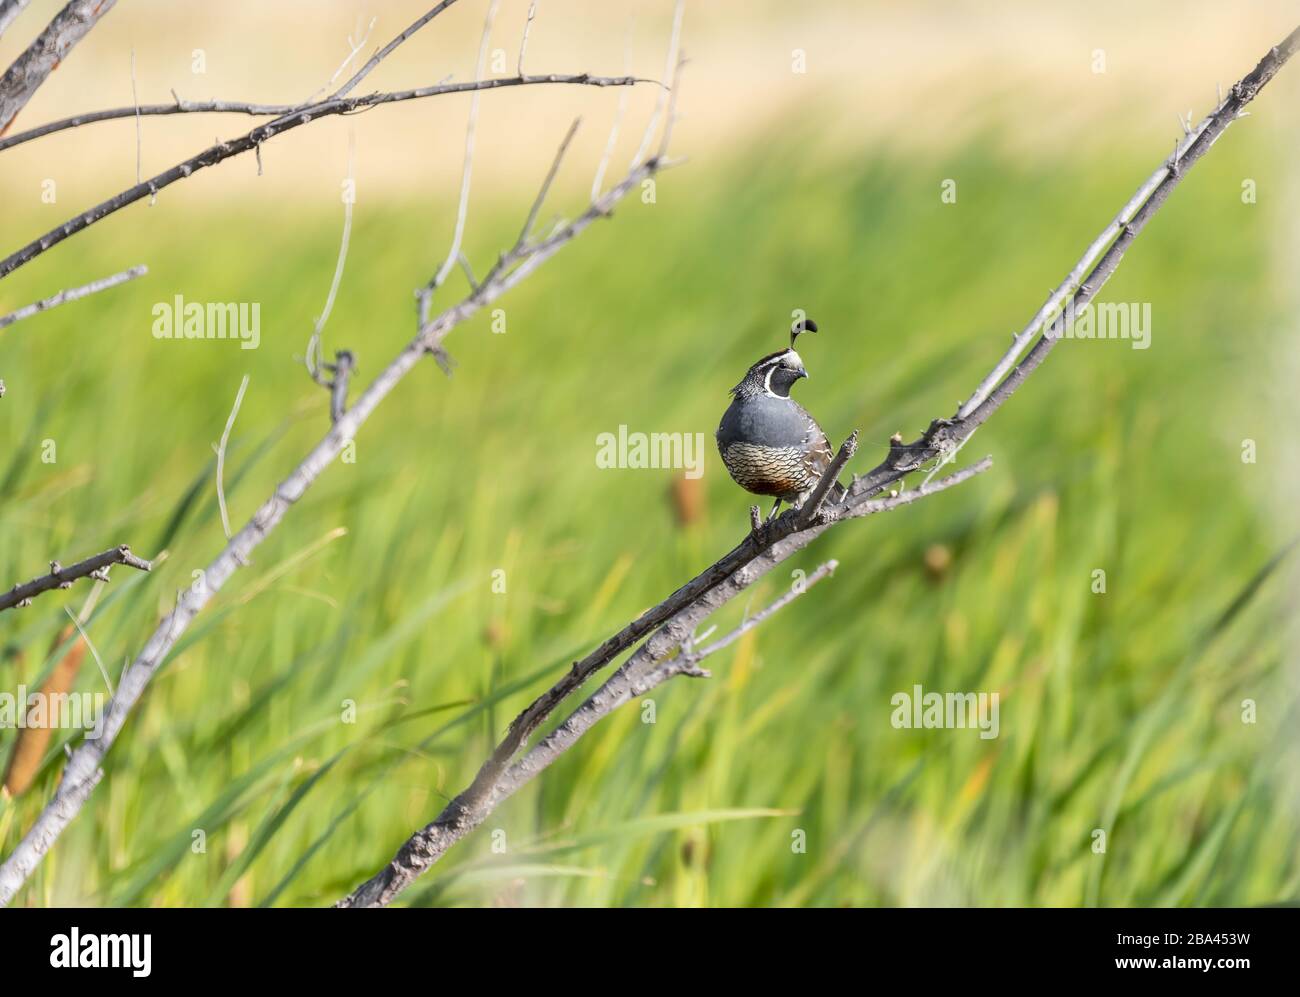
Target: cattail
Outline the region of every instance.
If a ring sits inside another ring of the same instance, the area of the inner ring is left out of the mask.
[[[670,497],[677,522],[684,527],[688,527],[700,521],[703,517],[705,496],[702,478],[688,478],[683,476],[674,478],[670,490]]]
[[[21,726],[9,759],[2,786],[12,798],[26,791],[36,777],[52,736],[52,727],[47,725],[58,722],[51,711],[47,711],[46,726]],[[52,671],[38,693],[47,704],[57,702],[72,689],[86,653],[86,643],[79,635]],[[70,625],[57,635],[51,649],[56,649],[76,633],[75,627]],[[26,712],[27,704],[21,703],[18,708]]]
[[[947,545],[935,543],[929,546],[924,553],[923,559],[925,568],[931,579],[937,582],[942,581],[949,571],[953,559],[951,550]]]

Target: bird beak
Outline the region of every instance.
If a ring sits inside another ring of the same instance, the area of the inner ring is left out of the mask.
[[[810,376],[806,369],[800,367],[797,372],[798,377],[805,378],[809,378]]]

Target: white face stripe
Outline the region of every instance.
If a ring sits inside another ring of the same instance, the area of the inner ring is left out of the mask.
[[[780,366],[791,366],[799,370],[803,370],[803,363],[798,353],[791,348],[771,358],[763,365],[767,368],[764,380],[764,391],[770,397],[787,399],[790,395],[779,395],[772,390],[771,381],[774,373]]]
[[[804,366],[801,358],[797,352],[791,349],[785,351],[777,354],[766,361],[761,365],[773,367],[789,361],[801,368]]]

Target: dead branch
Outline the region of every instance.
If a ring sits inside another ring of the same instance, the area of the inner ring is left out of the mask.
[[[72,0],[54,17],[43,31],[14,62],[0,79],[0,135],[7,131],[13,120],[51,73],[67,56],[71,50],[115,4],[116,0]],[[5,13],[4,24],[16,15],[15,11]]]
[[[0,0],[0,37],[12,22],[28,4],[31,0]]]
[[[603,87],[629,86],[652,81],[634,77],[607,77],[580,73],[501,78],[437,85],[402,91],[373,94],[355,98],[332,98],[296,109],[241,136],[209,147],[180,163],[124,191],[77,215],[0,260],[0,278],[4,277],[65,240],[118,211],[206,168],[256,149],[277,136],[321,118],[351,113],[385,104],[445,95],[515,87],[552,84]]]
[[[119,273],[93,281],[82,286],[61,291],[51,296],[18,309],[6,315],[0,316],[0,330],[17,322],[67,302],[76,300],[117,286],[145,275],[148,271],[146,265],[138,265]]]
[[[134,555],[126,544],[107,550],[65,568],[56,561],[50,562],[50,572],[26,583],[17,585],[0,596],[0,611],[28,606],[34,597],[52,589],[68,589],[76,579],[87,577],[108,581],[108,570],[112,565],[121,564],[146,572],[151,570],[151,563]]]
[[[690,652],[691,635],[702,620],[803,547],[828,527],[824,525],[790,537],[772,547],[679,612],[563,722],[512,765],[515,750],[505,751],[506,744],[521,745],[523,738],[513,738],[516,727],[480,771],[471,785],[448,804],[434,821],[411,836],[387,865],[336,905],[343,908],[385,906],[457,842],[481,824],[497,806],[550,765],[601,719],[619,706],[679,674],[700,677],[699,663],[705,651]],[[888,511],[967,481],[992,465],[988,459],[930,486],[884,500],[870,511]],[[570,672],[536,702],[546,702],[545,716],[549,716],[568,696]],[[740,636],[735,631],[704,650],[714,654]],[[780,600],[759,616],[764,620],[785,603]],[[514,723],[529,723],[527,710]]]
[[[200,101],[187,101],[176,97],[172,103],[146,104],[86,112],[53,121],[0,139],[0,151],[55,133],[102,121],[139,116],[165,116],[181,114],[212,113],[238,114],[255,117],[278,116],[290,113],[304,105],[296,104],[261,104],[248,102],[216,100]]]

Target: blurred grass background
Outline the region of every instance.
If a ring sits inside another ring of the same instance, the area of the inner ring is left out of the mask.
[[[730,548],[746,527],[749,499],[726,478],[710,439],[731,387],[754,358],[781,346],[791,308],[805,308],[824,330],[800,349],[813,375],[795,392],[836,440],[859,427],[868,467],[896,429],[910,436],[963,398],[1088,242],[1173,143],[1173,113],[1132,112],[1069,143],[1033,141],[1038,118],[1016,121],[1020,91],[986,81],[958,99],[989,112],[961,134],[895,145],[808,95],[762,128],[711,141],[691,119],[717,117],[707,58],[697,57],[701,79],[684,90],[683,166],[662,176],[653,205],[632,200],[504,300],[506,334],[481,315],[452,334],[455,376],[417,369],[362,430],[355,459],[328,472],[181,641],[110,756],[106,780],[20,897],[27,904],[282,905],[331,903],[374,870],[468,781],[510,718],[578,655]],[[1285,91],[1272,89],[1197,168],[1137,243],[1102,298],[1152,303],[1152,348],[1068,340],[962,455],[995,455],[991,473],[919,506],[833,530],[787,568],[839,559],[838,573],[714,661],[712,682],[674,682],[654,692],[655,724],[633,705],[603,723],[402,898],[409,905],[1251,904],[1295,901],[1299,888],[1293,578],[1266,569],[1297,531],[1287,423],[1295,365]],[[346,125],[295,140],[326,164],[298,185],[284,168],[222,199],[226,172],[107,221],[6,282],[6,306],[144,260],[150,277],[0,333],[5,396],[0,424],[0,577],[14,581],[121,541],[167,560],[148,577],[117,570],[87,630],[113,676],[222,542],[211,455],[242,375],[251,376],[225,472],[233,522],[242,523],[327,425],[326,400],[296,362],[327,290],[338,244]],[[362,142],[353,246],[325,342],[357,352],[363,383],[413,334],[410,292],[438,266],[451,225],[461,125],[451,124],[425,190],[366,180],[366,164],[404,152]],[[700,515],[686,524],[674,513],[671,472],[597,469],[596,436],[622,425],[644,432],[703,432],[709,446]],[[262,348],[153,340],[150,307],[179,293],[191,300],[262,302]],[[0,619],[0,691],[38,682],[57,659],[50,642],[87,594],[82,586]],[[554,140],[477,185],[467,247],[478,262],[511,243]],[[918,685],[934,691],[999,691],[1002,735],[890,727],[890,696]],[[562,206],[580,207],[616,96],[584,93],[589,160],[574,151]],[[53,789],[60,747],[29,794],[0,804],[0,851],[9,851]],[[483,98],[484,128],[508,131],[521,107],[538,108],[558,139],[568,121],[544,93]],[[15,198],[4,231],[15,246],[82,203]],[[1290,25],[1247,30],[1245,71]],[[753,590],[754,609],[789,585],[788,568]],[[1242,178],[1257,180],[1260,203],[1242,204]],[[957,204],[939,202],[942,179],[958,180]],[[101,691],[97,669],[84,667],[78,689]],[[87,129],[60,150],[98,148]],[[1242,464],[1245,438],[1256,440],[1259,463]],[[1241,722],[1244,699],[1258,703],[1258,723]],[[129,173],[129,129],[114,162]],[[1094,569],[1107,572],[1106,594],[1090,591]],[[42,441],[56,441],[57,462],[41,463]],[[618,52],[622,24],[598,43]],[[382,39],[412,18],[385,18]],[[459,12],[472,35],[480,9]]]

